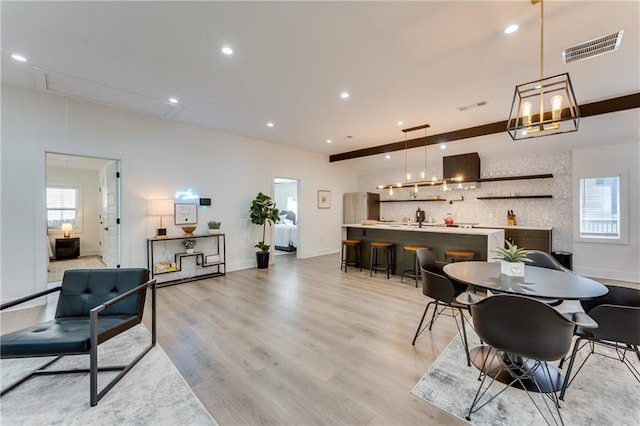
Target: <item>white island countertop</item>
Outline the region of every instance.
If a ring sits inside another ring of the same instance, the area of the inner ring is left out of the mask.
[[[501,228],[467,228],[457,227],[437,226],[432,224],[424,225],[420,228],[417,224],[413,224],[409,225],[400,223],[383,223],[385,222],[374,225],[350,224],[343,224],[342,228],[354,228],[375,229],[397,231],[405,231],[448,234],[481,235],[493,235],[501,230]]]

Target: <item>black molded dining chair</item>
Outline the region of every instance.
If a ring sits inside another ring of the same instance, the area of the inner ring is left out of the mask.
[[[600,354],[595,351],[596,344],[613,348],[617,357],[629,370],[636,379],[640,383],[640,372],[628,356],[629,352],[635,353],[640,363],[640,352],[637,348],[640,344],[640,290],[623,287],[607,285],[609,292],[605,295],[594,299],[581,301],[582,309],[599,324],[597,329],[589,329],[582,327],[577,327],[574,334],[578,337],[574,344],[566,374],[567,378],[559,398],[563,400],[567,389],[571,384],[592,354],[611,357],[606,354]],[[590,351],[573,375],[571,376],[577,353],[588,344]],[[565,361],[564,358],[560,365],[561,369]]]
[[[598,325],[584,313],[576,313],[570,321],[550,306],[538,300],[521,295],[499,294],[481,300],[470,305],[476,334],[489,346],[489,351],[483,351],[485,357],[479,362],[474,357],[474,363],[478,362],[482,379],[466,418],[471,421],[471,415],[495,399],[512,385],[526,391],[528,396],[547,423],[551,424],[531,394],[539,394],[550,414],[553,423],[563,423],[559,408],[557,393],[563,387],[564,379],[548,362],[562,359],[570,349],[575,326],[594,327]],[[494,382],[498,380],[506,384],[502,389],[483,400]],[[549,398],[553,403],[555,410],[548,403]]]
[[[542,251],[536,250],[528,250],[527,253],[526,258],[529,259],[528,265],[552,269],[565,272],[574,273],[574,272],[560,264],[554,257],[547,253]]]
[[[468,306],[457,301],[456,297],[463,293],[474,300],[479,300],[479,297],[469,293],[465,293],[465,289],[456,286],[445,276],[441,273],[433,272],[433,270],[439,270],[431,251],[427,249],[419,249],[416,253],[420,266],[422,278],[422,290],[424,295],[433,299],[427,303],[411,345],[415,345],[416,340],[421,333],[427,328],[431,330],[433,324],[438,317],[443,314],[453,317],[458,329],[458,333],[461,335],[466,353],[468,366],[471,366],[465,324],[466,318],[461,310],[470,311]],[[425,318],[428,310],[433,303],[433,315],[427,326],[422,327]]]
[[[66,270],[60,286],[0,305],[0,311],[55,292],[60,292],[54,319],[3,335],[0,339],[0,358],[5,359],[14,358],[57,357],[1,390],[0,397],[30,378],[39,375],[79,373],[89,373],[90,381],[90,405],[94,406],[156,343],[156,280],[149,281],[149,270],[141,268],[120,268],[116,269],[88,269]],[[147,287],[152,288],[152,319],[151,342],[126,366],[98,367],[98,346],[110,339],[141,323],[144,310]],[[47,368],[63,357],[69,355],[82,355],[89,354],[89,369],[53,370]],[[117,375],[98,392],[98,371],[120,371]]]

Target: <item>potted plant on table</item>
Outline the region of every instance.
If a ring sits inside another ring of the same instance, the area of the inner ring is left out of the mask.
[[[524,248],[519,248],[514,244],[505,239],[506,247],[500,247],[493,252],[497,255],[493,258],[501,260],[501,273],[510,276],[524,276],[524,262],[530,262],[531,260],[526,257],[529,251]]]
[[[276,207],[275,203],[270,196],[266,195],[260,192],[252,202],[250,209],[250,216],[252,224],[260,225],[263,227],[262,234],[262,239],[254,246],[259,249],[256,253],[257,265],[260,269],[268,268],[269,260],[269,251],[270,245],[265,244],[266,228],[267,224],[270,226],[279,221],[279,211]]]
[[[198,242],[194,239],[188,238],[183,241],[184,248],[185,246],[186,252],[187,254],[191,254],[194,253],[195,247],[197,243]]]
[[[212,220],[212,221],[207,222],[208,229],[208,233],[211,234],[216,234],[220,232],[221,222],[217,222]]]

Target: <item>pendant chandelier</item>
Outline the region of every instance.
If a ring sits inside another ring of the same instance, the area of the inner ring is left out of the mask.
[[[404,152],[405,157],[404,162],[404,182],[399,181],[399,182],[392,184],[386,184],[378,185],[377,189],[383,189],[388,190],[389,196],[393,195],[394,188],[401,188],[404,186],[410,187],[409,186],[413,185],[413,193],[417,194],[419,186],[433,185],[437,182],[431,181],[427,181],[427,147],[428,143],[427,138],[427,129],[431,126],[427,124],[401,130],[405,133]],[[413,131],[420,130],[425,129],[424,145],[423,143],[424,151],[424,169],[420,173],[420,179],[422,180],[412,182],[411,178],[411,174],[408,168],[408,146],[407,133]]]
[[[533,5],[540,3],[540,80],[533,81],[516,86],[509,117],[507,124],[507,130],[513,140],[524,139],[577,131],[579,127],[580,114],[568,72],[551,77],[544,78],[544,0],[530,0]]]

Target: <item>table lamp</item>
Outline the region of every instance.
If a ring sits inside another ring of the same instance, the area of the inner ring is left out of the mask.
[[[160,216],[160,227],[156,229],[156,237],[166,237],[167,233],[166,228],[163,228],[162,221],[162,217],[165,215],[174,215],[174,199],[153,199],[149,200],[148,209],[148,214],[151,216]]]
[[[62,223],[61,228],[62,233],[63,231],[63,237],[66,238],[70,238],[70,234],[72,230],[73,227],[71,223]]]

